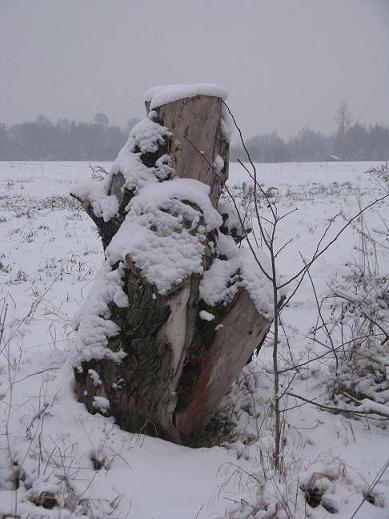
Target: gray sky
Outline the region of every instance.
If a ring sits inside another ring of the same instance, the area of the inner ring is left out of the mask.
[[[153,85],[207,81],[224,85],[230,93],[229,103],[247,135],[276,130],[283,136],[289,136],[305,125],[326,132],[333,131],[335,111],[340,102],[346,101],[354,117],[363,122],[381,122],[389,124],[389,0],[0,0],[0,122],[10,123],[33,119],[40,113],[55,119],[62,117],[90,120],[97,111],[106,112],[112,123],[123,124],[132,117],[143,116],[143,93]]]

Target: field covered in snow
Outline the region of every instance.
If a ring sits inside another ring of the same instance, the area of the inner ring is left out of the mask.
[[[0,162],[0,324],[4,324],[0,363],[0,518],[11,512],[23,518],[62,518],[197,519],[255,517],[250,514],[260,500],[268,511],[256,512],[255,518],[389,518],[389,468],[373,488],[369,488],[389,460],[389,435],[384,414],[389,412],[389,390],[381,386],[376,418],[339,415],[286,394],[283,400],[285,423],[285,465],[281,480],[271,474],[269,459],[272,447],[271,424],[271,346],[265,343],[254,366],[258,394],[256,422],[257,441],[248,446],[237,440],[234,445],[192,449],[119,430],[108,416],[90,415],[72,394],[73,372],[66,360],[74,345],[73,316],[86,295],[103,258],[102,248],[93,223],[68,192],[78,183],[91,177],[90,164],[78,162],[48,163]],[[370,257],[365,245],[374,243],[374,262],[383,280],[389,273],[388,248],[389,205],[386,199],[365,212],[362,233],[359,221],[349,226],[329,250],[316,261],[310,272],[315,291],[308,275],[282,315],[284,331],[280,344],[281,369],[285,370],[282,390],[331,407],[328,381],[335,360],[324,340],[312,340],[313,329],[321,322],[315,298],[320,301],[331,291],[330,286],[342,286],[351,265]],[[277,244],[287,244],[278,257],[278,271],[286,279],[298,271],[304,258],[309,260],[331,219],[338,215],[324,239],[325,244],[363,207],[385,194],[386,184],[375,175],[366,172],[374,163],[311,163],[303,164],[258,164],[259,181],[271,190],[281,214],[292,211],[280,224]],[[301,489],[313,477],[323,486],[329,506],[309,507]],[[229,186],[250,182],[244,171],[238,164],[231,164]],[[322,305],[323,317],[328,320],[332,309],[330,299]],[[389,357],[380,352],[382,363],[389,372]],[[49,508],[51,495],[56,499]]]

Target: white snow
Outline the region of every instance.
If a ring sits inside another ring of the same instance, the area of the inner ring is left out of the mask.
[[[155,167],[147,168],[140,159],[141,154],[155,153],[160,145],[167,141],[172,134],[167,128],[153,121],[155,113],[151,111],[148,116],[139,122],[131,129],[128,139],[110,168],[109,174],[104,182],[92,181],[81,183],[72,189],[72,193],[80,199],[90,202],[96,216],[102,217],[105,223],[117,215],[119,209],[117,196],[108,194],[113,176],[120,172],[124,179],[124,188],[135,192],[146,184],[173,177],[174,171],[170,164],[170,157],[166,155],[161,156],[156,162]]]
[[[102,384],[102,380],[101,380],[99,375],[96,371],[92,369],[88,369],[88,374],[92,379],[94,383],[95,386],[100,385]]]
[[[106,256],[111,265],[124,260],[129,255],[149,282],[154,284],[162,295],[193,273],[201,273],[203,252],[206,233],[220,226],[221,217],[211,204],[209,197],[209,187],[201,182],[190,179],[174,179],[158,184],[148,184],[131,200],[127,208],[128,212],[125,220],[107,248]]]
[[[109,411],[110,404],[109,400],[105,397],[99,396],[94,396],[93,400],[93,404],[92,404],[95,409],[103,414],[105,414]]]
[[[199,313],[200,320],[201,319],[209,322],[215,319],[215,316],[211,313],[204,310],[201,310]]]
[[[197,206],[201,211],[205,224],[205,230],[208,232],[220,226],[222,221],[220,215],[213,207],[209,198],[210,189],[208,185],[193,179],[178,178],[158,185],[153,184],[141,190],[137,196],[132,199],[128,207],[128,211],[132,210],[137,214],[141,214],[145,212],[152,211],[155,206],[168,207],[171,202],[175,200],[185,200]],[[197,219],[192,223],[197,224]],[[190,211],[191,216],[195,214]]]
[[[246,232],[252,228],[252,222],[247,218],[242,222],[240,221],[239,216],[233,204],[227,199],[220,199],[218,205],[218,211],[221,215],[225,217],[225,221],[223,223],[223,227],[229,230],[229,232],[233,231],[239,236],[244,237]]]
[[[137,123],[131,130],[127,141],[119,153],[110,170],[110,175],[105,185],[106,190],[109,186],[113,175],[120,172],[123,176],[125,181],[125,187],[130,190],[142,187],[147,183],[155,182],[159,179],[164,179],[175,174],[170,165],[170,159],[168,155],[160,157],[153,168],[146,167],[140,159],[140,155],[147,153],[155,153],[160,145],[167,141],[171,135],[170,130],[154,121],[154,112],[151,111],[147,117]]]
[[[223,158],[219,155],[216,155],[215,159],[214,160],[213,167],[216,171],[216,172],[220,174],[224,167],[224,162]]]
[[[150,110],[181,99],[190,98],[202,95],[205,96],[217,97],[224,100],[227,99],[228,95],[227,91],[221,86],[210,83],[199,83],[195,84],[178,84],[158,86],[152,88],[147,91],[145,95],[145,101],[150,103]]]
[[[72,357],[72,362],[74,366],[78,365],[84,360],[107,358],[112,359],[118,363],[125,355],[123,351],[114,352],[108,348],[106,348],[109,338],[115,336],[119,331],[119,327],[114,323],[110,319],[109,303],[113,302],[120,307],[126,307],[128,304],[128,299],[122,288],[123,265],[113,272],[107,262],[104,262],[102,269],[99,273],[85,301],[78,311],[75,318],[77,333],[77,338]]]
[[[117,215],[119,209],[118,200],[115,195],[107,195],[105,183],[96,181],[94,182],[89,181],[82,183],[75,187],[72,191],[73,194],[82,200],[88,200],[91,204],[95,215],[102,218],[106,222]]]
[[[259,268],[256,260],[249,249],[239,249],[231,237],[219,234],[219,253],[228,259],[215,259],[209,270],[205,271],[202,279],[200,283],[200,297],[209,305],[214,306],[221,303],[226,304],[230,302],[237,293],[239,288],[243,287],[248,291],[249,295],[259,312],[266,317],[271,318],[273,311],[271,303],[272,299],[272,283]],[[270,263],[263,250],[257,249],[257,258],[265,272],[271,275]]]
[[[167,128],[158,123],[153,120],[157,114],[151,110],[147,117],[140,121],[131,129],[126,146],[131,152],[154,153],[158,151],[159,146],[163,145],[167,138],[172,135],[171,131]]]
[[[260,396],[250,422],[242,411],[238,423],[247,432],[257,435],[256,425],[263,424],[258,441],[251,446],[238,442],[231,448],[191,449],[119,430],[109,416],[90,415],[73,394],[73,371],[68,359],[74,348],[74,313],[89,292],[93,280],[104,258],[101,245],[92,222],[67,194],[81,180],[87,180],[90,174],[89,163],[0,162],[0,315],[4,299],[9,307],[3,335],[7,344],[0,361],[0,514],[43,519],[64,518],[193,519],[233,516],[233,508],[244,499],[250,505],[260,497],[269,509],[257,515],[273,514],[276,501],[290,496],[292,510],[296,518],[310,514],[310,519],[350,518],[389,456],[388,428],[378,428],[372,420],[355,420],[330,413],[290,397],[285,397],[286,441],[285,477],[289,486],[279,483],[267,461],[271,457],[272,433],[265,419],[269,412],[269,397],[272,393],[271,378],[271,348],[264,343],[255,365],[255,384]],[[280,227],[278,245],[294,240],[279,256],[279,271],[288,276],[295,273],[301,254],[308,259],[330,218],[341,210],[346,217],[358,211],[357,191],[364,204],[375,198],[381,189],[371,176],[364,174],[374,163],[333,163],[257,164],[258,176],[265,187],[276,186],[280,191],[280,213],[299,207]],[[306,281],[282,317],[291,344],[280,341],[280,369],[287,368],[293,363],[311,362],[301,367],[295,379],[281,377],[282,391],[291,383],[289,391],[319,402],[325,397],[322,381],[327,369],[327,358],[312,360],[327,350],[307,339],[318,317],[311,285]],[[358,254],[359,238],[352,228],[310,270],[320,297],[327,293],[329,280],[343,273],[351,256]],[[358,519],[387,519],[389,512],[389,480],[387,471],[374,489],[379,507],[365,500],[357,515]],[[328,514],[321,505],[314,509],[306,505],[299,484],[310,480],[314,474],[339,509],[338,514]],[[83,496],[74,511],[38,507],[30,501],[46,490],[66,497],[69,483],[75,496]],[[5,430],[7,422],[11,450],[33,487],[28,491],[22,481],[16,493],[12,488],[13,467],[10,461]],[[364,215],[370,228],[383,228],[381,217],[388,221],[388,203]],[[91,332],[104,349],[107,334],[116,331],[102,319]],[[233,164],[230,170],[230,186],[248,180],[240,167]],[[105,468],[96,471],[90,458],[92,453],[106,460]],[[126,304],[118,275],[115,290],[122,304]],[[366,408],[381,412],[385,409],[365,401]],[[339,219],[331,230],[332,236],[345,220]],[[241,406],[249,406],[252,399],[248,393]],[[381,265],[386,276],[388,264],[384,257]],[[8,367],[13,381],[11,394]],[[116,295],[107,293],[106,302]],[[236,510],[235,518],[244,515]]]
[[[223,105],[223,114],[222,118],[221,125],[222,132],[227,142],[230,142],[233,134],[235,130],[235,125],[232,117],[230,113],[225,105]]]
[[[140,159],[138,154],[134,154],[130,149],[130,148],[126,143],[120,151],[110,170],[110,174],[106,183],[106,189],[107,189],[111,181],[113,175],[119,173],[123,175],[125,182],[125,187],[130,190],[136,190],[148,183],[158,181],[158,177],[156,174],[156,168],[147,168]]]

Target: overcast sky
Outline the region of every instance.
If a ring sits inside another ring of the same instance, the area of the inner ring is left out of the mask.
[[[123,124],[132,117],[143,116],[143,93],[153,85],[210,81],[225,86],[230,93],[229,103],[247,135],[275,130],[283,136],[289,136],[305,125],[328,133],[333,130],[336,107],[345,100],[354,116],[362,122],[381,122],[389,124],[389,0],[0,0],[0,122],[10,123],[31,120],[41,113],[53,119],[64,117],[90,121],[96,112],[106,112],[112,123]]]

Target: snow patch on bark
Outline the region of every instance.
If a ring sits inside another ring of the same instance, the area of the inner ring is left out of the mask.
[[[83,201],[85,200],[89,201],[96,216],[102,218],[106,222],[118,215],[119,205],[116,196],[107,194],[106,185],[100,182],[87,182],[79,185],[73,189],[72,194]]]
[[[96,410],[102,414],[106,414],[109,410],[110,404],[109,400],[105,397],[99,396],[94,396],[93,401],[93,406]]]
[[[199,313],[200,320],[201,319],[209,322],[215,319],[215,316],[209,312],[205,311],[206,310],[201,310]]]
[[[165,179],[174,176],[174,171],[170,164],[170,159],[168,155],[164,155],[157,160],[154,167],[147,167],[141,160],[141,155],[148,153],[157,153],[160,146],[162,146],[167,143],[172,134],[170,130],[164,126],[154,121],[155,116],[155,112],[150,112],[147,117],[136,124],[131,130],[127,141],[119,153],[111,168],[109,182],[110,184],[113,175],[121,173],[125,180],[125,185],[126,189],[141,188],[147,183]]]
[[[209,269],[203,273],[203,277],[200,283],[200,296],[208,305],[213,306],[220,304],[227,304],[232,301],[235,296],[241,288],[245,288],[256,307],[259,313],[270,319],[273,313],[272,305],[273,295],[273,287],[271,282],[261,271],[251,252],[246,249],[240,249],[231,237],[219,234],[219,258],[216,258]],[[266,272],[271,272],[270,268],[269,259],[262,254],[256,251],[258,259]]]
[[[225,232],[226,230],[229,235],[242,239],[243,239],[248,231],[250,231],[252,227],[252,223],[249,218],[245,218],[243,222],[239,216],[234,206],[226,199],[220,199],[218,205],[218,212],[222,215],[223,219],[223,224],[221,230]]]
[[[94,214],[107,222],[118,215],[119,209],[119,203],[117,197],[110,192],[113,177],[120,173],[124,179],[124,184],[121,188],[136,192],[147,184],[174,177],[174,170],[171,166],[169,156],[165,154],[157,159],[154,167],[148,167],[141,161],[141,155],[149,153],[157,153],[160,146],[167,142],[171,135],[170,130],[154,121],[155,112],[150,112],[147,117],[135,125],[131,130],[127,141],[119,153],[110,170],[109,174],[104,182],[85,182],[77,186],[72,190],[72,194],[82,201],[86,201],[91,204]]]
[[[155,285],[162,295],[194,273],[202,273],[202,261],[206,234],[221,225],[221,217],[211,204],[209,197],[209,186],[193,179],[175,179],[164,183],[146,185],[130,202],[127,207],[128,212],[125,220],[107,248],[106,255],[111,265],[119,261],[124,261],[129,255],[149,282]]]
[[[166,141],[173,133],[166,127],[152,120],[157,116],[156,112],[150,111],[147,117],[137,123],[130,132],[128,140],[126,144],[129,150],[135,153],[139,152],[144,153],[156,153],[161,145],[163,146]]]
[[[122,351],[115,352],[107,347],[108,339],[118,334],[120,330],[117,324],[110,320],[110,313],[109,304],[113,303],[122,308],[128,306],[128,299],[122,288],[123,265],[117,269],[112,271],[108,262],[104,262],[102,270],[98,275],[92,288],[88,296],[75,317],[77,333],[77,339],[72,358],[72,365],[77,366],[83,361],[94,359],[108,358],[118,362],[122,360],[126,354]]]
[[[229,111],[226,106],[227,105],[223,105],[222,112],[223,114],[221,122],[221,127],[223,135],[228,143],[230,141],[235,129],[235,125],[231,115]]]
[[[222,157],[218,154],[216,156],[214,160],[213,167],[218,174],[220,174],[222,171],[224,167],[224,161]]]

